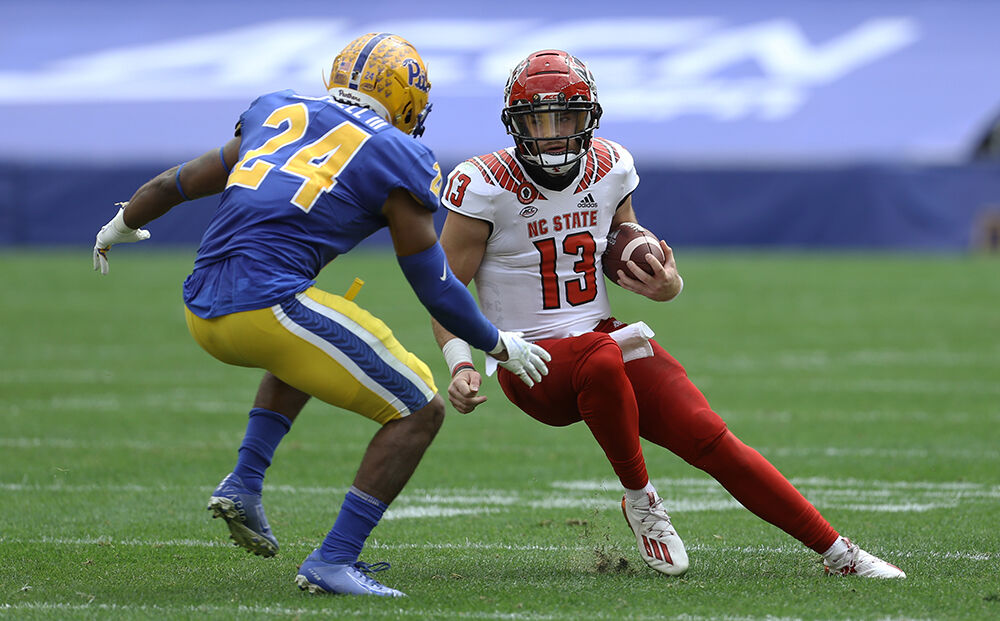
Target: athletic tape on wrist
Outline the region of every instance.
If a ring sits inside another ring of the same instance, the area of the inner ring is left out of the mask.
[[[442,347],[442,353],[448,366],[451,375],[454,376],[456,372],[462,368],[469,368],[476,369],[472,359],[471,348],[468,343],[456,337],[445,343]]]
[[[677,277],[680,283],[680,286],[676,294],[669,300],[667,301],[671,301],[675,299],[680,295],[683,290],[684,286],[684,281],[682,277],[678,273]]]

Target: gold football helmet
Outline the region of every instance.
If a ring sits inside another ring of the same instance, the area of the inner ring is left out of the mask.
[[[432,106],[428,102],[428,94],[431,86],[424,63],[412,44],[401,37],[388,33],[368,33],[349,43],[334,60],[327,86],[329,94],[339,102],[368,107],[405,133],[419,137],[424,131],[424,121]]]

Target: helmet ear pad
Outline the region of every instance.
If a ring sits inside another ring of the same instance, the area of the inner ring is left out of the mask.
[[[393,120],[393,124],[401,129],[408,128],[413,128],[415,121],[414,105],[415,105],[414,97],[409,92],[410,86],[405,83],[397,73],[392,76],[393,85],[392,90],[399,90],[403,93],[409,95],[403,98],[401,104],[396,108]]]

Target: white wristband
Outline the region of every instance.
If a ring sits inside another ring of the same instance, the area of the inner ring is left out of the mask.
[[[680,280],[680,286],[676,294],[671,298],[667,301],[671,301],[675,299],[680,295],[683,290],[684,286],[684,281],[680,274],[677,275],[679,282]]]
[[[468,365],[474,367],[471,349],[468,343],[461,339],[456,337],[445,343],[442,347],[442,353],[448,366],[450,374],[454,375],[457,368],[461,365]]]

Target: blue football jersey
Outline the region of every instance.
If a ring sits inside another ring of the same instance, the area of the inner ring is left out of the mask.
[[[193,270],[184,283],[184,301],[193,313],[204,318],[268,307],[313,285],[321,268],[388,223],[380,212],[391,190],[399,187],[408,191],[431,212],[437,210],[441,180],[440,169],[430,149],[369,110],[336,102],[328,97],[312,98],[286,90],[261,96],[240,116],[240,159],[231,172],[217,210],[202,238]]]

